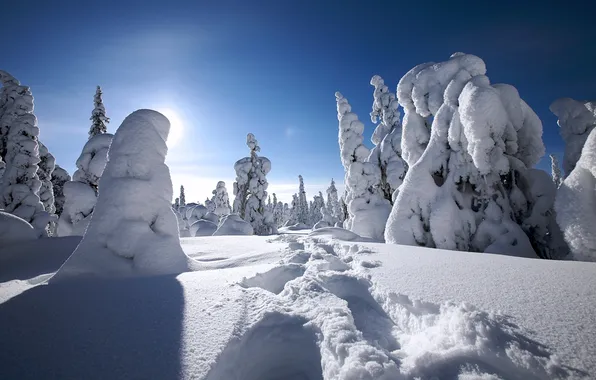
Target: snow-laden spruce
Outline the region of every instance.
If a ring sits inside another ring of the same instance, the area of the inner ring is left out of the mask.
[[[569,98],[562,98],[557,100],[550,105],[550,109],[558,118],[558,124],[560,128],[560,133],[565,143],[565,147],[562,166],[566,177],[570,175],[580,157],[584,145],[588,136],[596,125],[596,101],[589,101],[585,102],[579,101]]]
[[[93,122],[89,131],[89,139],[90,139],[99,134],[107,133],[107,128],[106,124],[108,124],[110,120],[106,115],[106,113],[102,98],[102,89],[98,85],[94,97],[94,108],[90,120]]]
[[[20,85],[20,82],[7,72],[0,70],[0,82],[3,87],[0,96],[0,155],[5,163],[4,173],[0,182],[0,209],[17,216],[32,224],[40,236],[45,234],[45,229],[50,220],[50,216],[44,209],[39,197],[39,192],[42,184],[38,176],[38,165],[40,161],[38,141],[39,130],[37,126],[37,117],[33,114],[34,108],[34,100],[29,87]]]
[[[333,225],[339,223],[343,224],[342,212],[339,200],[338,193],[337,189],[335,185],[335,182],[332,178],[330,185],[326,191],[327,195],[326,208],[333,221]]]
[[[170,174],[165,160],[168,149],[166,143],[170,127],[168,119],[160,113],[150,110],[138,110],[127,116],[115,134],[110,148],[108,161],[100,181],[101,189],[91,221],[79,246],[51,281],[72,276],[102,276],[100,277],[169,274],[180,273],[189,270],[189,260],[181,248],[176,217],[171,207],[173,192]]]
[[[227,191],[226,186],[224,181],[219,181],[214,192],[215,214],[220,216],[229,214],[231,211],[229,200],[229,197]]]
[[[309,226],[313,226],[319,222],[322,218],[322,210],[325,206],[324,198],[321,192],[313,197],[312,206],[309,211]]]
[[[551,160],[551,175],[553,182],[557,188],[561,185],[563,179],[562,177],[562,173],[561,173],[559,161],[556,155],[552,154],[549,155],[549,156]]]
[[[339,128],[339,141],[342,163],[346,172],[345,183],[345,201],[347,205],[348,215],[344,223],[344,227],[362,236],[382,241],[386,222],[391,209],[391,204],[383,195],[380,189],[381,179],[381,170],[378,164],[366,161],[370,152],[362,143],[363,124],[355,113],[351,112],[351,107],[346,99],[340,93],[336,93]]]
[[[180,188],[179,203],[180,207],[185,207],[187,206],[186,201],[185,194],[185,190],[183,185],[181,185]]]
[[[236,173],[236,182],[234,182],[234,192],[235,198],[233,208],[233,212],[237,214],[243,219],[250,223],[256,235],[272,234],[277,232],[272,213],[266,208],[267,190],[268,184],[266,176],[271,170],[271,163],[268,158],[257,154],[260,150],[258,142],[253,134],[249,133],[247,136],[247,145],[250,151],[250,156],[242,158],[236,162],[234,166]]]
[[[554,184],[532,169],[544,154],[544,146],[541,139],[542,125],[537,116],[521,98],[514,87],[507,85],[491,85],[487,76],[485,63],[476,56],[456,52],[447,62],[419,65],[403,77],[398,86],[398,99],[405,111],[402,147],[404,156],[411,166],[406,176],[388,221],[385,236],[386,242],[467,251],[496,252],[529,256],[537,254],[551,255],[552,243],[548,229],[553,226],[552,199]],[[427,139],[427,122],[432,119],[432,127]]]
[[[557,221],[563,231],[565,239],[569,246],[573,259],[584,261],[596,261],[596,138],[596,129],[592,129],[583,147],[581,155],[574,168],[561,185],[557,193],[555,207],[557,214]]]
[[[76,162],[77,170],[73,175],[72,180],[64,184],[64,208],[58,221],[57,232],[58,236],[82,236],[87,228],[97,200],[99,183],[107,161],[108,151],[112,142],[113,135],[108,133],[103,133],[94,136],[88,140]]]
[[[309,210],[309,203],[308,203],[305,189],[304,182],[302,175],[298,175],[299,181],[298,203],[297,218],[297,223],[301,223],[306,225],[310,225]]]
[[[397,195],[395,192],[399,187],[403,181],[407,170],[407,165],[401,156],[401,150],[402,130],[398,108],[399,104],[394,93],[390,92],[383,79],[380,76],[376,75],[372,77],[370,84],[374,86],[372,113],[370,113],[372,123],[379,123],[373,134],[371,139],[375,146],[370,153],[368,161],[378,165],[381,171],[381,176],[380,189],[386,199],[392,202]]]
[[[64,186],[71,178],[67,171],[60,166],[56,164],[54,170],[52,173],[51,182],[52,184],[55,203],[55,214],[59,216],[62,214],[65,201],[64,190]]]
[[[44,206],[44,208],[49,214],[54,214],[56,210],[55,205],[55,199],[52,182],[52,175],[55,169],[55,158],[48,150],[46,146],[42,143],[38,141],[40,160],[38,167],[38,176],[41,182],[41,187],[39,192],[40,200]]]

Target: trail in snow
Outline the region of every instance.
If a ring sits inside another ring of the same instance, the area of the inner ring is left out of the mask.
[[[450,303],[438,304],[412,300],[408,296],[380,289],[371,279],[367,270],[383,264],[365,259],[370,249],[356,245],[296,235],[283,235],[275,240],[289,244],[281,262],[270,270],[242,280],[239,285],[245,289],[247,302],[246,315],[238,329],[239,333],[227,346],[205,379],[210,380],[226,379],[249,380],[297,379],[308,380],[331,379],[513,379],[581,378],[587,374],[565,366],[544,346],[525,335],[523,331],[504,316],[476,309],[471,305]]]

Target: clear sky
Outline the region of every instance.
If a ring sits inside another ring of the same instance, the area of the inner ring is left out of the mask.
[[[234,175],[233,162],[249,153],[245,143],[246,132],[253,132],[261,144],[262,154],[271,158],[270,189],[287,202],[297,189],[297,174],[303,174],[308,193],[325,189],[332,176],[339,182],[344,178],[337,143],[337,123],[334,92],[340,90],[366,125],[367,139],[374,129],[368,116],[372,101],[371,76],[379,73],[393,91],[401,76],[418,63],[446,60],[456,50],[477,55],[485,60],[492,83],[512,83],[544,123],[544,140],[549,154],[563,152],[555,118],[547,108],[557,97],[596,98],[596,28],[586,2],[489,2],[427,1],[423,2],[375,1],[151,1],[63,1],[19,0],[2,3],[0,66],[33,90],[42,140],[56,157],[58,163],[72,173],[87,135],[96,84],[103,87],[110,132],[114,132],[126,115],[139,108],[153,108],[174,115],[178,140],[172,143],[168,158],[175,188],[184,182],[188,200],[204,200],[219,180],[226,180],[230,194]]]

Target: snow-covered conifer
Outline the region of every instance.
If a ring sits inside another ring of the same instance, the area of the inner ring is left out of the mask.
[[[267,157],[259,157],[257,153],[260,149],[258,142],[252,133],[247,134],[247,144],[250,150],[250,154],[251,170],[249,171],[248,194],[246,205],[246,211],[245,220],[251,224],[256,235],[264,235],[277,233],[277,229],[274,223],[273,215],[266,206],[266,201],[268,184],[266,176],[271,170],[271,163]]]
[[[557,193],[555,205],[557,221],[563,232],[573,258],[582,261],[596,261],[596,231],[594,227],[596,223],[596,129],[592,129],[583,147],[582,152],[572,171],[562,183]]]
[[[42,182],[39,194],[40,200],[44,206],[44,208],[49,214],[54,214],[56,210],[55,205],[55,200],[52,183],[52,175],[55,169],[55,157],[49,152],[47,148],[43,143],[39,142],[39,149],[40,161],[38,167],[38,176],[41,182]]]
[[[32,224],[40,236],[45,233],[45,229],[50,220],[49,214],[45,211],[39,197],[41,182],[38,176],[39,151],[38,140],[39,130],[37,126],[37,119],[33,113],[34,107],[33,98],[29,87],[20,85],[19,81],[5,71],[0,70],[0,82],[2,86],[1,102],[2,107],[0,121],[0,157],[3,157],[6,166],[0,184],[0,209],[17,216]]]
[[[166,117],[152,110],[138,110],[129,115],[117,130],[110,148],[108,161],[101,179],[99,197],[90,223],[80,244],[51,281],[71,276],[83,276],[122,277],[140,275],[174,274],[187,271],[190,264],[180,245],[178,224],[171,203],[173,192],[169,170],[165,162],[167,151],[166,141],[169,131],[169,122]]]
[[[297,223],[309,224],[309,205],[306,196],[305,188],[304,187],[304,183],[302,175],[299,175],[299,185],[298,202],[298,206]]]
[[[379,123],[373,134],[371,139],[375,146],[369,156],[368,161],[378,165],[381,171],[381,177],[380,188],[385,198],[392,203],[395,197],[394,194],[403,181],[407,170],[407,165],[401,156],[401,148],[402,130],[400,120],[400,114],[398,110],[398,102],[394,93],[390,92],[383,80],[380,76],[376,75],[372,77],[370,84],[374,86],[372,113],[370,114],[372,123]]]
[[[275,207],[274,210],[274,218],[275,224],[277,227],[281,227],[286,222],[285,217],[285,210],[284,205],[282,202],[278,202]],[[287,203],[286,206],[287,208]]]
[[[106,113],[102,98],[102,89],[98,85],[94,97],[94,108],[90,120],[93,122],[89,131],[89,139],[90,139],[99,134],[107,133],[107,128],[106,124],[109,123],[109,119],[106,115]]]
[[[531,256],[535,254],[532,245],[546,244],[538,231],[545,232],[549,217],[547,197],[540,196],[530,184],[536,174],[529,169],[539,161],[544,152],[542,140],[542,124],[530,107],[522,100],[514,87],[507,85],[490,85],[484,62],[476,56],[456,52],[447,62],[419,65],[403,77],[398,86],[398,100],[405,110],[403,154],[411,165],[402,185],[387,224],[385,235],[387,242],[468,251],[493,252]],[[433,119],[429,140],[425,138],[425,121]],[[406,137],[409,122],[411,135]]]
[[[77,170],[72,176],[72,180],[64,184],[64,193],[65,199],[63,211],[58,221],[57,236],[68,236],[72,235],[79,236],[83,235],[88,225],[97,200],[99,183],[107,161],[108,151],[112,142],[113,135],[108,133],[103,133],[90,138],[85,145],[79,157],[76,162]]]
[[[175,201],[173,207],[176,210],[178,210],[180,206],[179,198],[177,198],[179,197],[175,198]]]
[[[298,223],[298,220],[300,212],[300,204],[298,194],[293,194],[292,198],[291,207],[290,209],[289,207],[289,215],[285,224],[283,225],[293,225]]]
[[[554,183],[557,188],[561,185],[562,179],[562,177],[559,163],[558,158],[554,154],[550,154],[549,156],[551,160],[551,176]]]
[[[226,186],[224,181],[218,181],[215,191],[215,195],[214,199],[215,205],[215,214],[221,216],[230,214],[231,210],[230,208],[229,197],[227,191]]]
[[[53,191],[55,203],[55,214],[59,216],[62,214],[65,201],[64,188],[65,183],[71,180],[71,178],[67,171],[58,165],[55,165],[54,171],[52,173],[51,182],[53,187]]]
[[[332,179],[330,185],[327,190],[327,197],[326,208],[328,213],[333,220],[332,226],[336,223],[341,221],[343,223],[342,217],[341,216],[342,212],[338,197],[338,193],[337,189],[335,185],[335,181]]]
[[[317,223],[322,219],[322,214],[321,209],[324,208],[324,199],[320,191],[319,194],[314,196],[311,202],[312,205],[309,211],[309,226],[313,226]]]
[[[180,207],[184,207],[188,204],[186,204],[185,194],[185,190],[183,185],[181,185],[180,188],[180,195],[179,197]]]
[[[233,212],[237,214],[244,219],[246,211],[246,202],[248,197],[249,175],[252,168],[250,157],[244,157],[235,163],[234,167],[236,174],[236,180],[233,184],[233,193],[235,197],[233,204]]]
[[[558,124],[560,128],[560,133],[565,143],[565,147],[562,166],[566,176],[570,175],[580,157],[584,145],[589,135],[596,125],[596,101],[591,101],[583,102],[568,98],[561,98],[551,104],[550,109],[558,118]]]
[[[346,98],[337,91],[336,96],[339,126],[339,143],[342,162],[346,173],[345,182],[346,189],[345,200],[349,213],[343,227],[363,236],[382,240],[386,221],[391,208],[390,202],[385,199],[380,189],[381,179],[381,170],[379,165],[367,161],[370,152],[363,144],[363,139],[362,135],[364,126],[355,113],[351,112],[351,107]]]

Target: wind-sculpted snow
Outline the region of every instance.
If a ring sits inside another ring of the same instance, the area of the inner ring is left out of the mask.
[[[100,191],[90,223],[80,244],[56,275],[55,279],[77,275],[120,276],[181,273],[189,269],[189,260],[180,246],[178,224],[170,203],[173,195],[172,186],[169,170],[164,161],[167,153],[166,141],[169,130],[169,120],[159,113],[151,110],[138,110],[128,116],[115,134],[109,150],[109,158],[99,184]],[[105,135],[97,135],[92,140]]]

